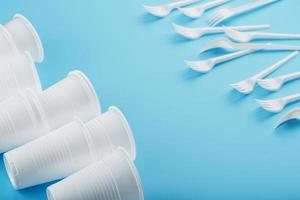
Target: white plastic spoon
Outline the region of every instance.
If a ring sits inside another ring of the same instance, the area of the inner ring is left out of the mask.
[[[294,52],[292,53],[283,59],[269,67],[265,69],[259,73],[245,80],[232,84],[230,85],[239,92],[244,94],[248,94],[252,92],[254,89],[254,87],[258,80],[263,78],[267,76],[289,61],[293,58],[298,55],[298,52]]]
[[[240,51],[217,57],[208,59],[207,60],[197,61],[185,61],[186,64],[190,66],[193,70],[203,73],[207,73],[212,70],[215,65],[231,60],[237,58],[250,54],[259,50],[242,50],[244,51]]]
[[[282,44],[262,43],[237,43],[233,42],[226,38],[220,38],[218,39],[213,41],[209,43],[202,48],[199,53],[202,53],[212,49],[221,48],[227,50],[240,50],[253,49],[272,50],[300,50],[300,46],[286,45]]]
[[[145,5],[143,6],[146,10],[149,13],[155,16],[160,17],[164,17],[170,14],[171,12],[172,11],[177,8],[189,5],[198,1],[200,0],[181,0],[179,1],[178,1],[171,3],[159,6],[149,6]]]
[[[258,85],[263,88],[269,91],[277,91],[286,83],[300,78],[300,71],[296,72],[289,74],[273,78],[268,79],[264,79],[258,80]]]
[[[298,108],[295,108],[290,111],[281,118],[277,124],[276,127],[277,128],[283,124],[291,120],[300,120],[300,107],[296,107]]]
[[[192,28],[178,25],[174,23],[171,25],[173,25],[175,32],[189,39],[197,39],[205,35],[210,34],[220,33],[224,33],[224,27],[204,27]],[[234,26],[230,27],[231,29],[243,31],[247,31],[265,29],[270,28],[270,25],[268,24],[264,24],[266,25],[258,25],[240,26]]]
[[[286,105],[300,100],[300,93],[292,95],[289,96],[276,99],[266,100],[260,100],[256,99],[256,100],[262,108],[270,112],[277,113],[283,110]]]
[[[249,42],[256,39],[300,39],[300,34],[290,34],[272,33],[254,32],[243,32],[232,29],[228,27],[226,27],[225,30],[225,34],[231,39],[238,42],[245,42],[243,43]]]
[[[212,1],[198,5],[198,6],[186,8],[179,8],[179,9],[184,15],[189,17],[192,18],[197,18],[201,17],[204,13],[206,11],[209,9],[214,8],[218,6],[222,5],[232,0],[212,0]]]

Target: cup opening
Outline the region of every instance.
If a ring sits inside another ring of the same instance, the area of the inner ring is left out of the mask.
[[[10,158],[9,154],[5,153],[3,157],[4,161],[4,164],[9,178],[11,183],[15,189],[19,189],[19,184],[18,186],[17,178],[16,178],[18,174],[17,168],[16,167],[14,163]]]
[[[37,49],[37,56],[36,61],[38,62],[42,62],[44,59],[44,51],[42,43],[40,38],[37,32],[34,27],[28,19],[24,16],[20,14],[16,14],[14,17],[14,19],[20,19],[26,27],[31,33],[34,39],[35,44]]]
[[[69,76],[72,75],[73,75],[79,78],[83,83],[82,85],[87,93],[92,104],[96,106],[97,108],[96,113],[97,111],[96,115],[100,115],[101,113],[101,108],[100,101],[92,84],[85,74],[82,72],[78,70],[75,70],[71,72],[70,71]]]
[[[126,151],[130,153],[130,158],[133,160],[135,160],[136,156],[136,145],[132,130],[126,118],[120,109],[114,106],[110,106],[112,107],[109,107],[109,111],[115,112],[122,122],[122,125],[125,130],[127,134],[128,140],[130,144],[130,150],[128,150]]]

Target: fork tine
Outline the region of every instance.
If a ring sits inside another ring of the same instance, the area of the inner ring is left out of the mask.
[[[214,13],[208,18],[207,22],[210,23],[216,19],[217,17],[218,19],[220,15],[221,17],[221,13],[216,12]]]
[[[225,16],[221,15],[211,23],[211,26],[215,26],[225,19]]]
[[[219,24],[225,20],[227,18],[224,16],[220,18],[211,25],[212,26],[214,27],[215,26]]]
[[[208,23],[208,24],[212,24],[222,16],[221,14],[217,15],[213,16],[215,17],[209,18]]]

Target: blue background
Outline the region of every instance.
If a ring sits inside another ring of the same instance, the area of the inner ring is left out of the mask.
[[[272,98],[300,92],[300,81],[295,81],[276,93],[268,93],[259,88],[252,94],[247,96],[240,95],[231,89],[228,84],[236,82],[255,74],[288,54],[290,52],[260,52],[218,66],[209,74],[201,75],[190,70],[182,61],[188,59],[195,59],[222,54],[221,50],[198,56],[197,52],[204,44],[221,35],[207,36],[195,41],[188,41],[174,33],[170,22],[191,26],[204,26],[206,16],[198,20],[191,20],[176,12],[164,19],[158,19],[146,14],[141,4],[160,4],[168,1],[134,0],[127,1],[81,0],[54,0],[50,1],[30,0],[25,1],[7,0],[0,3],[0,22],[4,23],[10,20],[15,13],[22,13],[30,19],[39,32],[45,48],[45,61],[37,66],[44,89],[66,76],[69,71],[77,68],[86,73],[94,84],[105,111],[111,104],[120,107],[127,116],[135,135],[138,153],[136,163],[140,173],[145,191],[145,199],[160,200],[231,199],[300,199],[300,123],[293,123],[275,130],[274,126],[282,114],[298,104],[291,105],[282,113],[273,115],[261,110],[255,102],[253,98]],[[272,24],[271,32],[300,33],[299,18],[300,20],[299,2],[295,0],[285,0],[230,21],[232,25]],[[14,191],[8,180],[2,161],[0,167],[0,199],[46,199],[45,190],[47,184],[19,191]],[[300,56],[276,72],[274,76],[300,70]],[[242,0],[235,0],[230,5],[239,5],[250,1]],[[283,41],[289,44],[300,44],[300,41]]]

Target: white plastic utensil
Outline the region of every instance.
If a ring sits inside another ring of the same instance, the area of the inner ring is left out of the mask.
[[[204,12],[208,10],[224,4],[232,0],[212,0],[212,1],[198,5],[194,7],[183,8],[179,8],[179,9],[184,15],[189,17],[192,18],[197,18],[201,17],[204,13]]]
[[[294,52],[292,53],[283,59],[271,66],[265,69],[259,73],[245,80],[232,84],[230,85],[239,92],[244,94],[248,94],[252,92],[254,89],[254,87],[258,80],[263,78],[267,76],[289,61],[293,58],[298,55],[298,52]]]
[[[291,110],[282,117],[277,124],[276,127],[277,128],[283,124],[291,120],[300,120],[300,107],[296,107],[298,108],[295,108]]]
[[[262,108],[270,112],[277,113],[283,110],[286,105],[300,100],[300,93],[299,93],[297,94],[296,94],[280,98],[276,99],[266,100],[256,100]]]
[[[243,43],[249,42],[256,39],[300,39],[300,34],[290,34],[272,33],[254,32],[243,32],[232,29],[228,27],[226,27],[225,30],[225,34],[231,39],[238,42],[245,42]]]
[[[253,10],[266,5],[279,1],[280,0],[256,0],[258,1],[251,2],[242,6],[233,8],[229,7],[224,7],[219,9],[210,15],[207,21],[210,26],[215,26],[231,18],[242,14]]]
[[[6,99],[0,103],[0,152],[4,152],[49,133],[49,131],[60,127],[71,121],[76,116],[84,121],[90,120],[101,113],[100,103],[92,85],[86,76],[81,71],[73,71],[65,78],[44,91],[39,93],[32,92],[31,90],[20,91],[18,94]]]
[[[203,35],[219,33],[224,33],[224,27],[206,27],[192,28],[178,25],[174,23],[173,24],[173,25],[175,32],[189,39],[197,39],[203,36]],[[255,30],[271,28],[269,24],[264,24],[266,25],[258,25],[240,26],[233,26],[229,27],[235,30],[248,31]]]
[[[114,107],[110,107],[108,111],[86,123],[77,118],[72,122],[46,135],[4,154],[5,167],[11,182],[15,189],[21,189],[63,178],[87,166],[93,162],[97,161],[112,153],[116,149],[120,146],[128,151],[132,160],[135,160],[135,144],[132,132],[126,119],[118,108]]]
[[[269,91],[277,91],[286,83],[290,81],[292,81],[300,78],[300,71],[299,71],[297,72],[296,72],[281,76],[267,79],[262,79],[258,80],[258,85],[263,88]]]
[[[143,6],[146,10],[149,13],[155,16],[160,17],[164,17],[170,14],[174,9],[185,6],[192,4],[200,0],[180,0],[172,3],[171,3],[159,6],[149,6],[145,5]]]
[[[203,73],[207,73],[212,70],[215,65],[231,60],[237,58],[250,54],[259,50],[244,50],[240,51],[217,57],[208,59],[207,60],[197,61],[185,61],[186,64],[190,66],[193,70]]]
[[[282,44],[262,43],[237,43],[233,42],[226,38],[219,38],[207,44],[201,49],[199,53],[201,53],[218,48],[221,48],[227,50],[247,50],[252,49],[271,50],[276,51],[274,50],[279,50],[284,51],[282,50],[288,51],[292,50],[296,51],[300,50],[300,46],[286,45]]]
[[[64,179],[59,182],[52,185],[47,188],[47,194],[48,200],[144,200],[143,190],[140,177],[136,168],[133,162],[128,155],[126,151],[121,148],[102,160],[95,163]]]
[[[38,34],[33,26],[28,19],[23,16],[24,15],[16,14],[13,19],[8,23],[2,26],[2,31],[8,33],[8,40],[12,40],[18,52],[22,54],[26,51],[28,51],[31,55],[34,61],[38,62],[42,62],[44,58],[44,53],[43,46]],[[0,43],[1,45],[2,47],[2,43]]]

